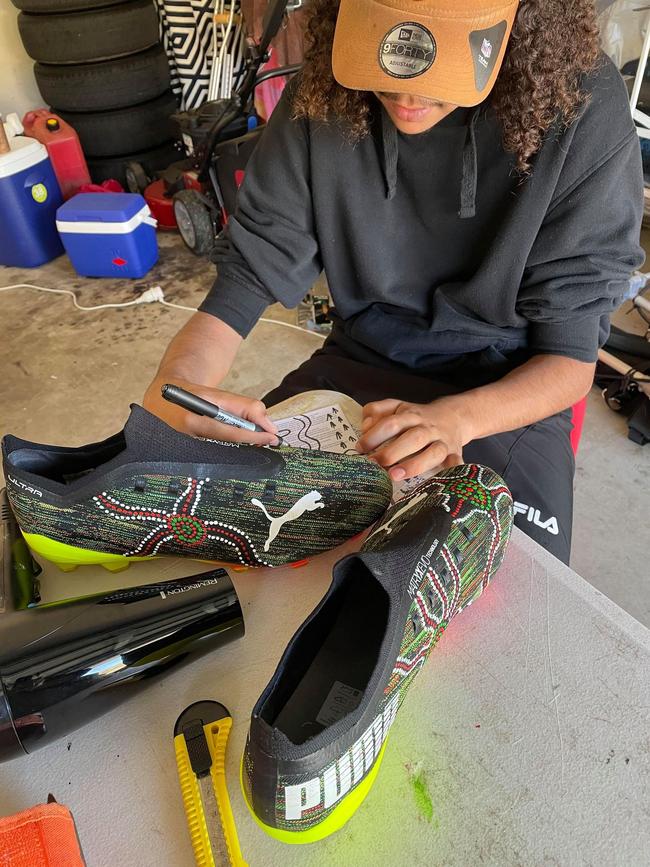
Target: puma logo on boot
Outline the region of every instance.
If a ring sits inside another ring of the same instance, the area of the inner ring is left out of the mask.
[[[290,510],[283,515],[276,517],[271,516],[262,502],[257,499],[252,499],[251,503],[255,506],[261,509],[266,517],[270,522],[269,536],[264,546],[264,551],[268,552],[272,543],[277,537],[280,531],[285,524],[298,519],[308,512],[326,507],[322,500],[322,495],[316,491],[312,491],[304,496],[292,506]]]
[[[398,521],[403,515],[407,513],[417,505],[425,500],[429,495],[429,491],[423,492],[409,500],[402,508],[397,510],[391,518],[376,529],[367,537],[366,542],[380,532],[384,532],[389,535],[392,531],[392,525]]]

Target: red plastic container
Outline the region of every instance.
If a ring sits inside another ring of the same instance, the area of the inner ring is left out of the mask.
[[[171,197],[165,196],[165,185],[163,180],[159,179],[148,185],[143,194],[153,216],[158,221],[158,229],[177,229],[177,224],[173,208],[173,201]]]
[[[47,109],[43,108],[27,113],[23,119],[25,135],[33,138],[45,145],[64,199],[67,200],[78,192],[80,186],[91,182],[85,158],[77,134],[73,128],[62,119]]]

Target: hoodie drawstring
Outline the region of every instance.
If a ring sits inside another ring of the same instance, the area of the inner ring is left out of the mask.
[[[381,118],[382,132],[383,164],[386,186],[386,199],[391,200],[395,197],[397,185],[397,173],[399,150],[399,144],[397,130],[395,126],[382,108]]]
[[[478,153],[476,135],[476,123],[480,114],[480,105],[472,113],[466,128],[466,133],[462,156],[462,173],[459,215],[461,219],[470,219],[475,217],[478,174]],[[383,160],[382,161],[386,186],[386,198],[390,200],[394,199],[397,187],[397,173],[399,154],[399,142],[397,129],[383,109],[381,115]]]
[[[480,111],[480,107],[473,111],[466,129],[466,134],[462,157],[462,173],[459,218],[464,219],[470,219],[475,217],[476,211],[476,202],[478,175],[478,154],[476,136],[476,124]]]

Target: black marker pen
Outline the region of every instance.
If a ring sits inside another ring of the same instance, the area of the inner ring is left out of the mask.
[[[270,433],[265,429],[254,423],[231,413],[177,386],[168,383],[162,387],[161,392],[164,399],[200,416],[208,417],[230,426],[256,433]],[[283,441],[278,436],[279,443]]]

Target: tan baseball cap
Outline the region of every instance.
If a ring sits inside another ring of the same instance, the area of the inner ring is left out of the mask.
[[[503,59],[520,0],[383,0],[341,0],[333,51],[333,74],[343,87],[357,90],[408,93],[468,107],[476,105],[485,99],[494,85]]]

